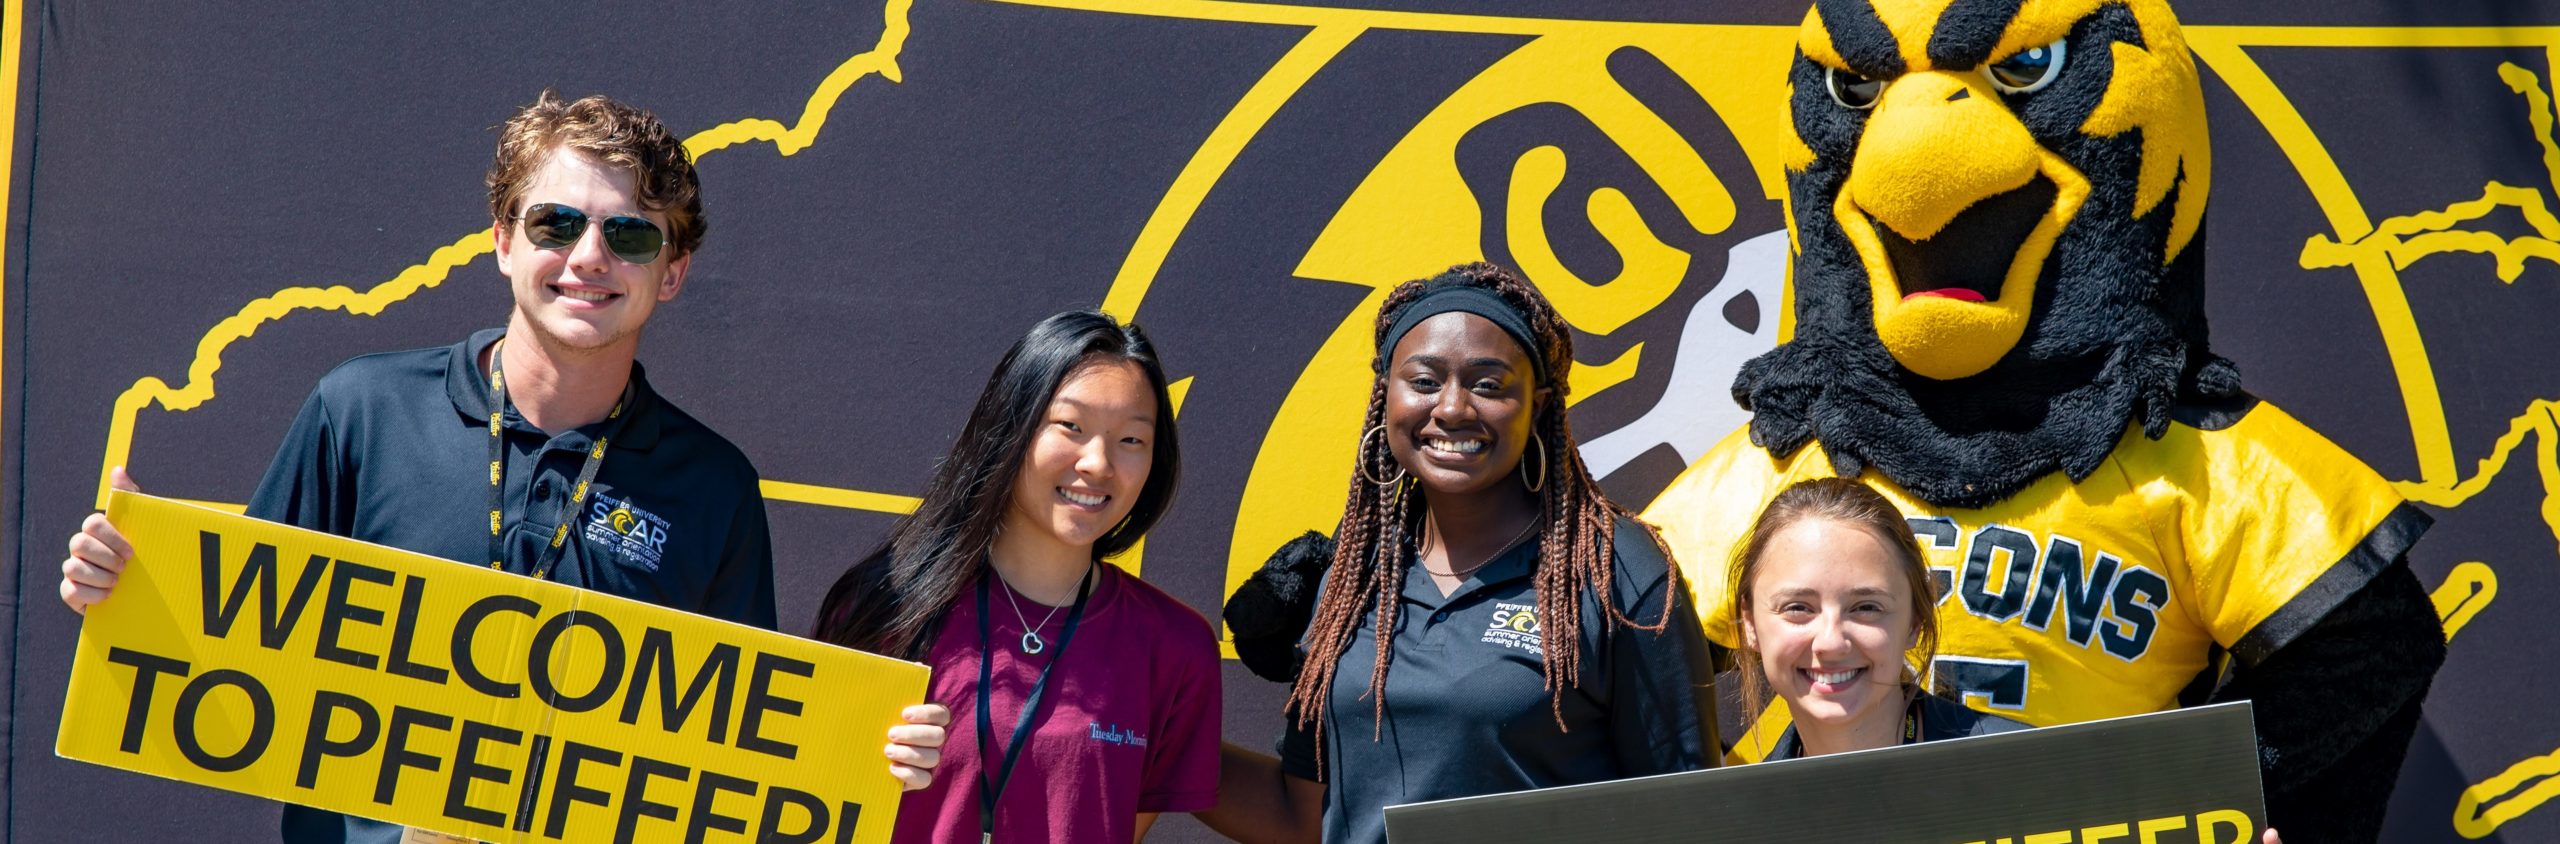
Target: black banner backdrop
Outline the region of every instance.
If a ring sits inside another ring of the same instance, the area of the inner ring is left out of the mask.
[[[244,501],[302,395],[334,363],[363,352],[444,344],[505,317],[505,288],[489,263],[482,184],[495,123],[544,87],[616,95],[654,108],[700,155],[712,228],[686,295],[660,316],[642,352],[660,389],[744,447],[768,477],[786,628],[803,629],[824,586],[912,499],[1002,347],[1042,314],[1099,305],[1149,326],[1172,368],[1193,459],[1174,515],[1130,565],[1205,612],[1279,541],[1337,516],[1365,387],[1365,319],[1386,286],[1476,256],[1524,268],[1580,330],[1574,423],[1613,494],[1639,505],[1742,417],[1726,391],[1735,366],[1779,338],[1785,254],[1777,191],[1781,70],[1803,0],[1722,3],[1368,0],[1293,5],[1182,0],[894,0],[537,8],[505,3],[329,4],[250,10],[176,3],[10,3],[4,18],[11,137],[0,341],[5,513],[18,564],[4,583],[7,841],[261,840],[275,823],[271,805],[55,759],[50,751],[78,620],[53,598],[63,539],[97,498],[104,466],[127,463],[151,492],[216,503]],[[2391,814],[2393,840],[2560,840],[2560,644],[2541,621],[2560,593],[2560,242],[2560,149],[2554,134],[2560,3],[2287,1],[2182,6],[2208,90],[2218,168],[2209,228],[2215,337],[2251,387],[2370,462],[2440,520],[2413,556],[2454,638]],[[1279,689],[1229,670],[1227,732],[1248,745],[1269,739]],[[1206,836],[1178,819],[1166,839]]]

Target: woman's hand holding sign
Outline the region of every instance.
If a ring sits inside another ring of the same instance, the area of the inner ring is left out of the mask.
[[[906,791],[922,790],[931,784],[933,772],[940,762],[940,748],[946,740],[950,711],[941,704],[928,703],[907,707],[900,713],[906,724],[889,728],[885,755],[890,763],[890,771]]]
[[[68,542],[69,555],[62,564],[63,578],[59,590],[62,600],[74,611],[84,614],[88,607],[105,599],[114,586],[133,554],[132,547],[102,512],[87,517],[80,530]],[[138,487],[122,466],[111,469],[111,484],[115,489],[139,492]]]

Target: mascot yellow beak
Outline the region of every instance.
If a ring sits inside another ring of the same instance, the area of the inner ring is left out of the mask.
[[[1837,473],[1851,477],[1872,467],[1935,505],[1975,507],[2001,499],[2055,470],[2079,480],[2094,472],[2133,424],[2147,437],[2165,436],[2179,401],[2236,395],[2237,370],[2210,351],[2205,338],[2203,221],[2210,171],[2205,106],[2197,68],[2165,0],[1813,0],[1786,76],[1792,145],[1785,150],[1793,337],[1742,367],[1733,393],[1751,413],[1752,443],[1781,456],[1818,440]]]
[[[1985,373],[2024,344],[2043,343],[2044,330],[2032,327],[2061,286],[2092,292],[2156,272],[2181,254],[2201,218],[2207,163],[2201,90],[2174,19],[2161,0],[1818,0],[1801,33],[1799,65],[1791,79],[1801,156],[1789,165],[1798,185],[1822,193],[1794,197],[1797,216],[1818,207],[1819,224],[1837,223],[1841,244],[1863,272],[1876,339],[1904,370],[1947,382]],[[2150,249],[2149,269],[2127,269],[2083,257]],[[2175,195],[2173,214],[2151,214]]]
[[[2059,234],[2088,195],[2088,181],[2078,171],[2039,145],[1980,74],[1922,70],[1890,81],[1876,102],[1834,213],[1869,272],[1874,324],[1885,349],[1913,373],[1944,381],[1970,376],[1990,368],[2023,338],[2037,292],[2037,278]]]

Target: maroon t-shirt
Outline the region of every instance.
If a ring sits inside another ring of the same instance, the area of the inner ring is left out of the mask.
[[[1214,804],[1219,780],[1220,700],[1219,653],[1209,624],[1197,612],[1114,566],[1104,563],[1078,630],[1052,673],[1028,744],[999,800],[994,828],[995,842],[1129,842],[1138,813],[1198,811]],[[993,656],[990,718],[996,734],[985,743],[992,758],[981,758],[975,711],[981,647],[974,589],[965,592],[942,622],[926,660],[934,672],[927,700],[948,706],[952,714],[947,743],[932,786],[903,796],[894,843],[977,841],[981,770],[998,764],[1030,690],[1053,655],[1069,610],[1059,610],[1040,630],[1050,649],[1030,656],[1019,649],[1024,626],[1015,616],[1002,579],[991,579],[989,652]],[[1034,625],[1050,609],[1013,594]]]

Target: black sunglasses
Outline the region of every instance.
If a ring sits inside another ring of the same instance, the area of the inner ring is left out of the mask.
[[[555,203],[540,203],[528,207],[516,219],[521,221],[531,242],[541,249],[559,249],[573,245],[584,235],[590,221],[589,215],[579,208]],[[619,258],[633,264],[648,264],[656,259],[665,242],[664,234],[657,225],[644,218],[629,216],[605,217],[601,224],[601,234],[608,249]]]

